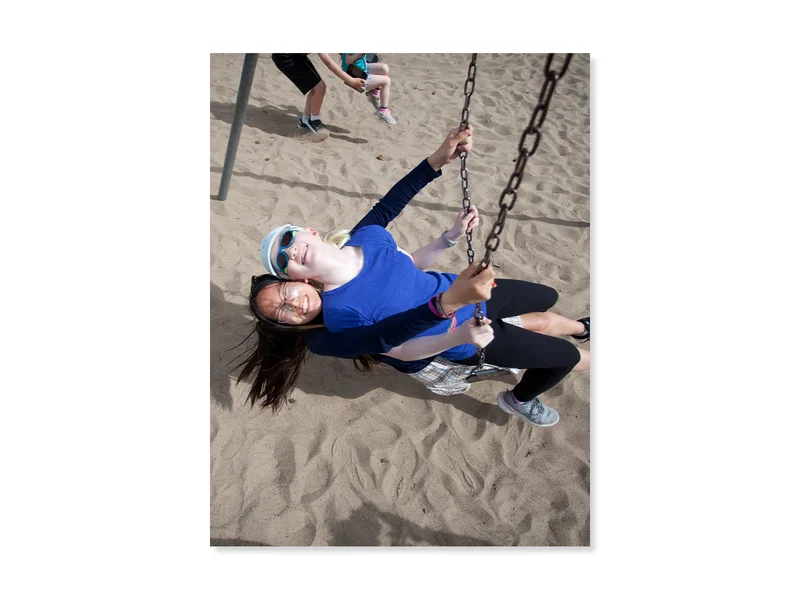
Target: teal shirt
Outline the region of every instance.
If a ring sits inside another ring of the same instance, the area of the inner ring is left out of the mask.
[[[367,66],[363,54],[363,55],[352,63],[360,68],[367,73]],[[342,53],[341,56],[341,66],[346,73],[348,66],[346,62],[346,54]]]

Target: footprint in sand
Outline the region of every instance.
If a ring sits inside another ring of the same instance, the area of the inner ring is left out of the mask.
[[[550,529],[550,533],[551,543],[555,545],[573,545],[575,541],[572,534],[574,527],[577,522],[574,511],[570,508],[568,496],[564,491],[560,491],[557,496],[551,503],[551,508],[556,514],[548,520],[548,525]]]

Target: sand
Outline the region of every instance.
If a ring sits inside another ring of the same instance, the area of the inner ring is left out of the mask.
[[[351,361],[313,356],[305,366],[291,403],[277,414],[245,405],[246,385],[237,386],[230,372],[239,344],[251,329],[246,303],[251,275],[264,272],[257,252],[264,233],[286,221],[324,231],[353,225],[397,180],[437,148],[447,131],[459,124],[469,55],[380,54],[393,80],[391,109],[398,123],[392,128],[377,120],[367,98],[344,85],[312,53],[311,58],[328,86],[322,114],[331,136],[318,144],[298,136],[295,127],[305,99],[277,69],[267,53],[260,55],[227,200],[216,199],[244,55],[211,55],[210,122],[211,326],[210,529],[211,545],[448,545],[486,546],[523,545],[589,546],[589,412],[589,373],[573,373],[542,397],[562,415],[554,428],[537,428],[502,412],[495,403],[497,393],[514,385],[514,378],[474,383],[468,393],[449,397],[434,395],[416,381],[386,366],[366,375],[355,370]],[[577,54],[553,96],[539,151],[529,160],[516,206],[508,218],[495,259],[498,277],[525,279],[553,286],[561,296],[553,311],[574,319],[590,314],[589,105],[589,56]],[[469,157],[471,198],[484,219],[474,237],[480,250],[498,213],[497,202],[513,170],[519,139],[529,120],[541,84],[544,55],[479,55],[476,87],[469,110],[476,143]],[[413,252],[448,228],[461,204],[458,160],[427,186],[388,228],[400,246]],[[433,268],[458,273],[468,264],[463,240]]]

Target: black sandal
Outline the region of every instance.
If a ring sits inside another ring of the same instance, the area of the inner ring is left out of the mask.
[[[572,335],[571,337],[579,340],[584,342],[589,341],[590,337],[590,318],[586,317],[578,320],[578,322],[583,323],[585,328],[585,333],[578,335]]]

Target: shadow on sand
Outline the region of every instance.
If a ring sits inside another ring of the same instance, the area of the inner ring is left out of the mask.
[[[377,546],[381,545],[402,546],[424,545],[429,546],[490,546],[494,545],[484,540],[420,526],[402,517],[382,512],[373,504],[367,502],[351,513],[348,518],[333,523],[330,529],[332,536],[331,546]],[[380,544],[381,536],[385,539],[386,543]]]
[[[244,125],[258,129],[264,132],[286,137],[296,137],[303,134],[296,128],[301,115],[294,106],[279,106],[267,104],[260,107],[248,105],[244,118]],[[232,124],[236,104],[215,102],[213,100],[210,104],[210,113],[218,120]],[[351,131],[325,122],[326,127],[330,133],[330,137],[355,144],[367,144],[367,139],[347,136]]]
[[[374,504],[366,502],[350,514],[347,518],[333,522],[330,526],[331,546],[493,546],[493,544],[481,539],[438,530],[418,525],[402,517],[381,511]],[[210,545],[217,547],[266,547],[271,545],[258,542],[233,538],[228,539],[218,538],[211,538]]]

